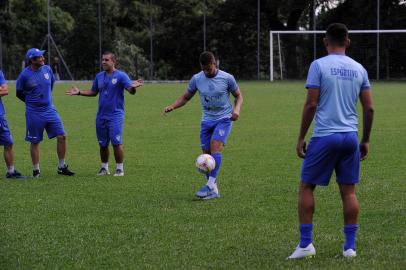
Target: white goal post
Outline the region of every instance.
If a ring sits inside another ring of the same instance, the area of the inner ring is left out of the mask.
[[[280,79],[283,80],[283,65],[281,47],[281,35],[309,35],[313,34],[313,42],[314,58],[316,58],[316,36],[319,35],[325,34],[325,31],[321,30],[298,30],[296,31],[270,31],[270,42],[269,40],[270,46],[270,81],[274,81],[274,71],[275,73],[274,64],[274,47],[276,46],[278,50],[277,54],[279,61],[278,65],[279,67],[279,71]],[[349,30],[350,38],[351,40],[351,34],[376,34],[376,40],[374,45],[376,45],[376,73],[375,80],[380,78],[379,72],[380,68],[380,34],[387,34],[406,33],[406,29],[395,29],[391,30]],[[274,40],[274,35],[276,35],[276,40]],[[275,41],[277,45],[273,45]],[[320,37],[317,38],[321,39]]]

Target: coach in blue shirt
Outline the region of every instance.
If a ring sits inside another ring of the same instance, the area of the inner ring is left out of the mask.
[[[196,192],[196,197],[207,200],[212,199],[219,198],[220,196],[217,185],[217,176],[222,160],[222,156],[221,152],[231,131],[232,125],[232,121],[238,120],[243,99],[241,92],[233,75],[218,69],[216,63],[214,55],[210,52],[203,52],[200,56],[200,64],[202,71],[194,75],[190,81],[185,93],[181,96],[172,104],[165,108],[163,112],[168,113],[176,109],[185,105],[198,91],[202,108],[202,117],[200,133],[200,140],[203,153],[211,154],[215,160],[216,164],[215,169],[210,172],[207,176],[207,183],[201,189]],[[229,99],[230,93],[235,97],[234,108],[231,104]]]
[[[91,90],[81,90],[76,87],[72,88],[65,93],[68,95],[80,95],[89,97],[99,95],[99,103],[96,121],[96,131],[100,149],[101,167],[97,175],[101,176],[110,174],[108,167],[109,152],[108,147],[110,140],[112,142],[116,164],[116,170],[114,176],[124,176],[124,171],[123,164],[124,154],[122,144],[122,135],[124,116],[124,89],[133,95],[136,93],[136,88],[143,84],[140,80],[131,81],[126,73],[120,70],[116,69],[116,56],[111,52],[104,52],[102,56],[102,66],[104,71],[97,74],[92,86]]]
[[[316,186],[327,186],[334,170],[340,191],[343,204],[345,242],[342,251],[343,257],[356,257],[356,251],[355,238],[358,227],[358,220],[359,206],[355,191],[355,184],[359,183],[360,171],[360,160],[367,159],[369,147],[369,141],[373,118],[373,110],[370,86],[367,73],[362,65],[345,55],[346,49],[350,44],[347,27],[342,24],[336,23],[330,25],[327,29],[324,43],[329,55],[311,62],[306,84],[307,96],[302,115],[301,126],[296,149],[299,157],[304,159],[301,174],[301,181],[299,189],[299,201],[298,205],[300,241],[296,249],[287,259],[295,259],[314,256],[316,252],[312,242],[312,223],[315,206],[313,193]],[[359,97],[363,110],[363,132],[361,143],[358,145],[358,118],[356,106]],[[305,136],[314,117],[315,122],[313,135],[306,152]]]
[[[16,88],[16,96],[26,104],[26,141],[31,142],[31,155],[33,166],[33,177],[40,177],[40,154],[39,145],[43,138],[43,131],[46,130],[49,138],[57,137],[57,154],[59,159],[58,174],[70,176],[75,174],[68,169],[68,164],[65,164],[66,142],[66,134],[61,119],[56,110],[52,102],[52,94],[54,82],[54,76],[52,70],[45,62],[43,55],[45,51],[40,50],[36,48],[30,48],[25,55],[29,65],[22,71],[17,79]]]

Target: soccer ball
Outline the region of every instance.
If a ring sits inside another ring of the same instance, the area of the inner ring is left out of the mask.
[[[196,162],[195,164],[199,172],[206,174],[214,170],[216,164],[214,159],[211,155],[207,154],[202,154],[197,157]]]

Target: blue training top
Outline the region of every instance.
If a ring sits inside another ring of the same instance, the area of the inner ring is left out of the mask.
[[[213,121],[225,118],[231,118],[232,106],[229,99],[229,94],[237,91],[238,87],[234,76],[224,71],[218,70],[217,74],[212,78],[208,78],[202,71],[194,75],[190,81],[187,90],[191,93],[198,91],[201,99],[202,113],[202,121]]]
[[[131,88],[132,82],[129,77],[125,72],[119,70],[115,70],[111,75],[104,71],[97,74],[92,86],[91,91],[99,93],[99,106],[97,114],[97,117],[102,117],[108,119],[116,117],[124,117],[124,89]]]
[[[370,86],[367,72],[362,65],[351,58],[342,54],[331,54],[311,62],[306,84],[306,89],[320,89],[320,94],[319,101],[315,115],[315,123],[313,137],[320,137],[329,135],[339,132],[347,132],[358,131],[358,118],[356,106],[360,91],[369,90]]]
[[[7,83],[4,76],[3,72],[0,69],[0,86]],[[4,105],[3,105],[1,97],[0,98],[0,116],[4,116],[5,114],[5,112]]]
[[[26,105],[27,111],[45,111],[53,107],[52,98],[52,93],[54,82],[54,76],[51,68],[47,65],[42,65],[39,69],[35,71],[28,67],[27,67],[22,71],[17,79],[16,86],[16,93],[19,98],[23,97]]]

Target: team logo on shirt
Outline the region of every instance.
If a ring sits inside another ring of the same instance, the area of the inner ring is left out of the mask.
[[[115,85],[117,82],[117,78],[113,78],[112,80],[112,84]]]
[[[47,81],[49,78],[49,73],[44,73],[44,76]]]

